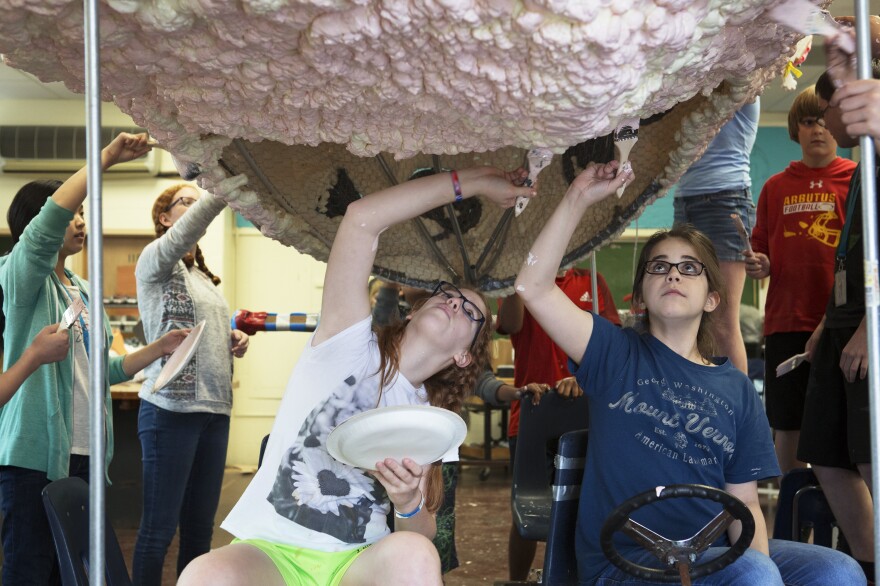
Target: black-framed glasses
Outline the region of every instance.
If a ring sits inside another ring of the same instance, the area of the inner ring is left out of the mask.
[[[165,207],[164,211],[167,212],[169,211],[177,205],[180,204],[187,208],[191,207],[197,200],[197,199],[190,197],[183,196],[172,201],[169,205]]]
[[[698,276],[702,274],[705,268],[704,264],[700,262],[692,260],[686,260],[676,263],[672,263],[661,260],[651,260],[645,263],[644,268],[647,273],[655,275],[665,275],[669,273],[674,266],[681,276]]]
[[[447,299],[456,298],[460,298],[462,301],[461,307],[464,314],[469,320],[478,324],[477,330],[469,348],[473,348],[477,338],[486,320],[485,316],[481,310],[474,303],[467,299],[455,285],[445,281],[439,281],[432,293],[431,297],[443,294]]]
[[[798,120],[798,124],[803,127],[809,129],[814,129],[817,125],[823,128],[826,126],[824,118],[824,114],[825,110],[823,110],[818,117],[805,117]]]

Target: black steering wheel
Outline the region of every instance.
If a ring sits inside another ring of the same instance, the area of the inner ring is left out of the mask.
[[[719,571],[740,557],[750,545],[755,531],[755,524],[751,512],[742,501],[724,491],[708,486],[688,484],[660,487],[646,491],[627,500],[610,513],[601,530],[600,543],[603,552],[609,561],[622,570],[638,578],[663,582],[678,582],[686,577],[697,578]],[[669,540],[629,518],[635,510],[654,502],[675,498],[700,498],[718,502],[725,508],[691,538],[683,540]],[[667,565],[666,569],[651,568],[637,564],[621,556],[613,544],[613,535],[619,531],[628,536],[652,553],[663,563]],[[707,549],[736,519],[742,522],[742,531],[738,540],[722,555],[705,563],[694,565],[699,554]]]

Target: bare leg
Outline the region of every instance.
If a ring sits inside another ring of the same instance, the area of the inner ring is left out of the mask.
[[[534,560],[538,542],[525,539],[520,535],[515,526],[511,525],[508,548],[509,574],[510,581],[527,581],[531,567]]]
[[[872,464],[858,464],[857,467],[862,478],[865,482],[872,496],[873,495],[872,478]]]
[[[339,586],[366,586],[370,585],[381,586],[442,586],[440,559],[436,549],[432,542],[420,534],[409,531],[399,531],[387,536],[362,552],[345,573]]]
[[[855,559],[862,561],[872,561],[874,552],[873,519],[873,507],[871,495],[865,482],[860,474],[847,469],[821,466],[813,466],[813,470],[819,480],[833,513],[845,536]],[[859,469],[866,468],[870,471],[870,465],[859,465]]]
[[[270,558],[257,548],[244,543],[236,543],[216,549],[193,560],[184,570],[179,577],[178,586],[200,586],[208,583],[214,586],[248,586],[254,584],[270,586],[286,586],[283,578]]]
[[[716,309],[714,338],[720,355],[729,357],[733,366],[746,373],[748,372],[747,365],[747,358],[739,321],[739,309],[745,281],[745,263],[738,261],[720,261],[720,267],[727,291],[727,299]]]
[[[797,450],[800,432],[799,430],[775,430],[775,447],[779,465],[783,474],[787,473],[794,468],[806,468],[807,464],[797,459]]]

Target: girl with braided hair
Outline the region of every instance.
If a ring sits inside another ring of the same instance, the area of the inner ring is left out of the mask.
[[[195,355],[178,376],[159,389],[154,385],[165,361],[149,366],[140,394],[138,433],[142,445],[144,490],[143,513],[133,560],[134,584],[160,586],[165,555],[179,524],[180,542],[177,570],[179,574],[190,560],[210,550],[214,518],[219,501],[226,456],[232,400],[232,356],[242,357],[248,348],[248,335],[230,328],[228,305],[217,287],[221,280],[208,269],[198,242],[210,224],[225,208],[224,203],[188,184],[179,184],[166,189],[156,200],[151,213],[157,238],[143,250],[135,270],[139,308],[147,341],[158,338],[171,329],[190,328],[204,321],[204,334]]]
[[[534,196],[534,188],[520,186],[526,172],[505,173],[493,168],[478,168],[417,178],[354,201],[348,207],[336,233],[325,272],[320,323],[294,368],[270,435],[261,467],[222,527],[239,539],[194,561],[181,576],[179,584],[312,585],[395,584],[441,586],[441,562],[432,541],[436,531],[435,513],[439,507],[443,491],[438,464],[419,465],[410,458],[379,460],[371,470],[363,470],[334,460],[325,446],[329,431],[353,415],[380,406],[428,404],[458,412],[465,396],[470,393],[487,360],[492,318],[481,294],[472,287],[440,282],[429,296],[417,303],[405,320],[373,332],[367,282],[375,260],[380,235],[390,227],[447,204],[478,195],[502,207],[513,207],[517,196]],[[388,529],[387,514],[395,513],[394,532]],[[441,459],[456,459],[457,449]]]

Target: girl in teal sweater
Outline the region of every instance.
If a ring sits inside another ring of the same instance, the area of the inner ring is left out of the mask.
[[[87,309],[70,329],[69,351],[63,360],[38,367],[0,412],[0,509],[3,515],[2,538],[4,554],[2,577],[3,584],[47,584],[57,575],[53,543],[41,501],[41,489],[52,480],[74,475],[88,480],[89,456],[89,348],[90,320]],[[80,170],[63,183],[52,181],[31,182],[20,189],[8,210],[7,218],[13,240],[13,251],[0,258],[0,286],[3,292],[2,308],[6,318],[4,369],[16,363],[32,339],[49,324],[60,322],[64,310],[78,296],[88,303],[89,284],[63,266],[67,257],[82,251],[86,236],[82,205],[87,194],[85,169]],[[103,463],[105,474],[113,453],[112,407],[109,386],[127,379],[153,361],[174,350],[187,333],[183,330],[172,332],[140,350],[122,357],[108,357],[111,335],[106,315],[104,321],[106,375],[103,396],[106,418],[106,455]],[[141,156],[150,150],[146,135],[119,134],[100,154],[103,169]]]

